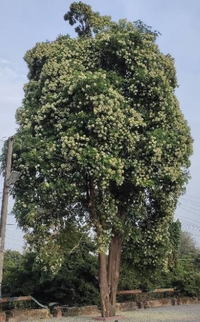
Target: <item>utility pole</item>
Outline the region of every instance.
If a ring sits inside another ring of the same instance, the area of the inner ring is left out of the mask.
[[[3,266],[4,256],[5,242],[6,228],[6,224],[8,208],[9,188],[10,185],[8,179],[11,173],[12,160],[12,156],[13,144],[14,137],[9,137],[7,143],[7,155],[5,172],[4,183],[3,193],[2,200],[1,217],[0,236],[1,240],[0,251],[0,300],[1,298],[1,291],[3,272]]]

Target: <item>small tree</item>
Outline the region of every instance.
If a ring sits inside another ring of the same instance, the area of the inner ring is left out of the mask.
[[[189,232],[183,231],[181,233],[181,237],[178,250],[179,256],[181,258],[188,257],[191,259],[195,260],[195,259],[200,253],[200,249],[193,238],[192,237]]]
[[[80,305],[99,304],[98,280],[96,279],[97,271],[98,258],[89,252],[95,248],[88,237],[83,237],[81,245],[65,257],[60,271],[53,275],[49,273],[44,256],[43,261],[44,262],[38,261],[38,254],[34,252],[27,252],[22,255],[20,253],[13,251],[6,251],[5,256],[3,280],[3,291],[4,297],[20,296],[30,294],[46,305],[51,302],[58,302],[61,304],[71,306]]]
[[[156,33],[140,23],[130,23],[123,19],[114,24],[109,17],[102,17],[97,13],[93,13],[90,7],[80,2],[71,4],[70,10],[64,17],[72,25],[77,23],[78,38],[72,39],[68,36],[62,36],[50,43],[39,43],[24,56],[29,68],[29,80],[25,87],[25,96],[22,107],[17,111],[17,119],[19,126],[14,145],[14,167],[21,172],[21,178],[16,184],[13,190],[15,201],[15,213],[21,226],[25,229],[32,228],[40,251],[55,253],[58,268],[62,259],[58,255],[62,248],[62,237],[66,234],[69,220],[77,221],[93,230],[99,256],[99,282],[103,316],[115,316],[116,293],[118,285],[120,264],[123,242],[132,237],[135,244],[142,246],[146,263],[154,266],[159,262],[164,263],[169,251],[170,239],[169,228],[178,199],[188,178],[189,157],[192,151],[192,141],[188,126],[180,110],[179,105],[174,93],[177,83],[173,59],[168,55],[162,54],[155,43]]]

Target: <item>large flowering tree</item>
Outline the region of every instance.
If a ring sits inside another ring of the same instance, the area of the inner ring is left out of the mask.
[[[64,237],[68,232],[68,223],[75,220],[93,230],[93,234],[99,256],[99,284],[101,296],[103,317],[115,315],[116,294],[119,280],[120,259],[124,243],[131,239],[133,247],[143,249],[144,262],[153,265],[163,263],[170,250],[170,227],[179,195],[183,192],[184,185],[188,178],[189,157],[192,151],[192,141],[189,129],[181,111],[174,92],[177,84],[174,62],[170,55],[165,55],[160,52],[155,42],[157,34],[140,23],[135,24],[122,20],[115,24],[108,16],[101,17],[98,13],[92,12],[91,7],[80,2],[71,4],[70,11],[63,17],[72,25],[76,24],[77,38],[72,39],[68,36],[61,36],[53,42],[39,43],[24,56],[29,68],[28,81],[24,88],[25,94],[23,103],[16,116],[19,126],[14,145],[14,168],[21,172],[21,178],[12,190],[15,200],[15,213],[21,226],[29,232],[29,241],[38,247],[43,262],[50,252],[50,259],[55,261],[51,269],[56,269],[62,262]]]

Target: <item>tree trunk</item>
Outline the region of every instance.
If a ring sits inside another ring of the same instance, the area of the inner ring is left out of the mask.
[[[104,253],[99,253],[99,285],[101,298],[102,310],[102,317],[110,317],[115,316],[116,308],[116,296],[119,280],[119,274],[121,257],[122,243],[121,237],[117,234],[112,237],[109,249],[108,262],[107,261],[107,255]],[[96,228],[97,237],[101,237],[101,230],[100,226],[102,226],[103,226],[102,221],[100,225],[98,216],[95,206],[95,185],[93,177],[89,177],[88,193],[87,191],[88,199],[88,208],[92,219]],[[121,211],[120,216],[121,220],[125,219],[124,218],[124,211]]]
[[[107,278],[107,257],[105,253],[99,253],[99,284],[101,299],[101,303],[102,309],[101,307],[102,313],[102,317],[108,317],[109,315],[109,290]]]
[[[102,253],[99,254],[99,284],[101,297],[102,311],[102,317],[108,317],[115,316],[116,308],[116,296],[119,280],[119,276],[120,264],[121,256],[122,242],[120,237],[116,235],[112,239],[110,244],[108,260],[108,266],[107,263],[107,258],[106,254]]]

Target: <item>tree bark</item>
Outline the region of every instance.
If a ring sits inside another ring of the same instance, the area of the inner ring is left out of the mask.
[[[121,260],[122,242],[121,238],[117,235],[115,235],[112,239],[110,246],[109,254],[108,269],[108,283],[110,290],[110,316],[114,316],[116,312],[116,297],[119,281],[120,266]]]
[[[112,239],[110,244],[108,260],[107,264],[107,258],[106,254],[102,253],[99,254],[99,284],[101,297],[102,311],[102,317],[108,317],[115,316],[116,310],[116,296],[119,280],[119,275],[121,256],[122,243],[121,238],[116,234]]]
[[[99,253],[99,284],[101,300],[101,305],[102,317],[108,317],[109,315],[109,290],[107,276],[107,257],[105,253]]]
[[[99,285],[101,298],[102,312],[102,317],[110,317],[115,316],[116,308],[116,296],[119,280],[119,274],[121,258],[122,242],[121,238],[118,234],[114,234],[114,236],[112,237],[109,249],[108,262],[107,260],[107,256],[104,252],[99,253]],[[102,232],[100,227],[103,226],[103,223],[100,224],[98,214],[96,210],[95,203],[95,185],[94,180],[91,176],[89,177],[88,194],[87,192],[88,198],[88,209],[90,213],[91,219],[92,219],[96,229],[97,236],[100,237]],[[124,212],[121,211],[121,217],[122,221],[124,218]]]

